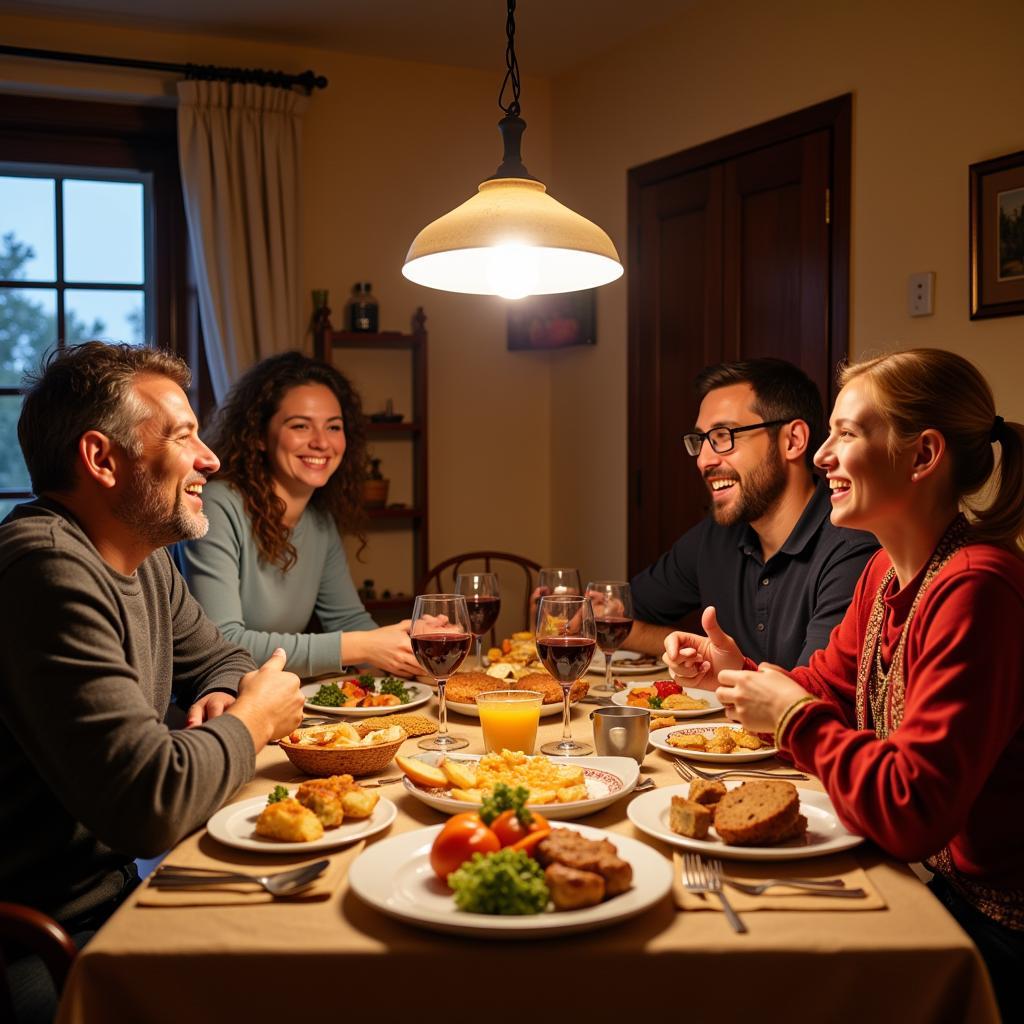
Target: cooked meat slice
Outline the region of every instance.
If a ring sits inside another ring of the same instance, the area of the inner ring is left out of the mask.
[[[604,879],[608,897],[630,889],[632,877],[632,867],[618,856],[615,846],[607,840],[590,840],[568,829],[556,829],[538,845],[538,859],[545,865],[556,863],[579,871],[597,873]]]
[[[605,895],[606,887],[605,882],[601,875],[592,872],[576,870],[554,862],[545,871],[545,876],[553,903],[558,910],[569,910],[592,906],[601,902]]]

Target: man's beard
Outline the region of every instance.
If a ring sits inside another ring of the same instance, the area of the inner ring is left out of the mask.
[[[183,484],[177,491],[173,504],[169,503],[163,492],[154,482],[141,465],[132,465],[130,484],[114,511],[119,519],[138,531],[141,536],[155,548],[161,547],[183,540],[194,540],[205,536],[210,526],[205,514],[195,515],[189,512],[184,503]]]
[[[759,521],[775,506],[785,490],[787,480],[781,454],[773,447],[774,459],[771,455],[745,478],[735,477],[739,491],[738,500],[725,507],[720,508],[713,504],[712,513],[716,523],[723,526],[730,526],[740,522],[749,523]]]

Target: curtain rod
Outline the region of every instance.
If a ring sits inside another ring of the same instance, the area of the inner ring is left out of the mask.
[[[4,45],[0,45],[0,54],[27,58],[92,64],[168,72],[181,74],[190,79],[223,81],[275,86],[281,88],[303,87],[309,94],[315,89],[327,88],[328,79],[309,70],[297,75],[271,70],[222,67],[211,65],[183,64],[92,55]]]

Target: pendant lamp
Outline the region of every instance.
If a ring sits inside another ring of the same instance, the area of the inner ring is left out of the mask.
[[[497,295],[514,300],[528,295],[567,292],[601,286],[619,278],[624,272],[614,245],[604,230],[548,195],[544,184],[530,174],[521,159],[521,137],[527,125],[520,116],[519,68],[514,48],[516,0],[507,0],[507,70],[498,101],[506,116],[498,124],[504,144],[504,159],[494,175],[480,184],[476,195],[422,229],[410,245],[403,268],[403,276],[418,284],[451,292]],[[514,98],[507,106],[502,102],[509,84]]]

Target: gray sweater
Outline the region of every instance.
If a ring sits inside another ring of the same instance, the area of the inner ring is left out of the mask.
[[[30,903],[65,921],[117,895],[125,882],[120,868],[138,856],[155,856],[201,825],[253,774],[255,754],[250,734],[239,718],[223,715],[193,730],[170,731],[163,722],[172,694],[183,708],[214,689],[235,692],[240,676],[255,667],[248,653],[226,642],[189,593],[165,550],[154,552],[131,577],[116,572],[101,557],[71,515],[55,503],[39,500],[17,507],[0,529],[0,899]]]
[[[214,481],[206,485],[203,493],[204,511],[211,525],[204,539],[182,543],[184,570],[191,592],[228,639],[248,650],[260,665],[280,646],[287,652],[287,669],[303,677],[340,669],[344,630],[372,630],[377,626],[360,601],[352,581],[343,545],[332,519],[308,505],[288,538],[296,549],[298,560],[287,573],[261,559],[241,495],[225,481]],[[315,611],[324,633],[305,632]]]

